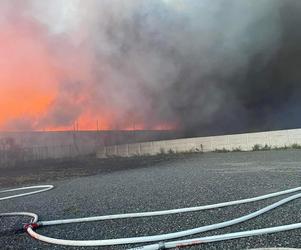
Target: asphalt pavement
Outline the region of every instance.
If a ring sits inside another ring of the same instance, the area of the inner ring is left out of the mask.
[[[0,181],[0,189],[35,184],[51,184],[55,186],[54,190],[34,195],[0,202],[0,212],[26,211],[37,213],[41,220],[50,220],[132,212],[153,211],[210,204],[252,197],[301,186],[301,151],[296,150],[280,151],[190,154],[137,158],[133,159],[91,160],[78,161],[77,165],[73,162],[67,167],[68,163],[41,164],[37,167],[18,168],[2,170]],[[38,233],[56,238],[85,240],[92,239],[104,239],[159,234],[194,228],[200,226],[224,221],[250,213],[276,201],[282,199],[279,197],[263,201],[206,211],[155,217],[117,220],[37,228]],[[219,242],[184,248],[185,249],[246,249],[264,247],[288,247],[301,248],[301,229],[291,231]],[[237,225],[214,231],[191,236],[196,237],[269,227],[292,223],[301,222],[301,200],[296,200],[257,218]],[[46,244],[31,238],[22,230],[22,223],[27,222],[28,218],[0,218],[0,249],[84,249],[73,247],[65,247]],[[91,248],[88,249],[127,249],[128,245],[119,246]]]

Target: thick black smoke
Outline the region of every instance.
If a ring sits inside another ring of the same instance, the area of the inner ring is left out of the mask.
[[[118,15],[124,11],[114,13],[106,10],[95,30],[96,35],[108,42],[111,51],[106,55],[101,39],[96,39],[95,43],[98,59],[110,62],[110,67],[114,69],[111,73],[121,76],[122,81],[115,81],[116,85],[125,96],[121,97],[127,103],[129,111],[136,113],[138,118],[144,119],[147,124],[155,123],[161,120],[177,123],[186,134],[194,135],[238,132],[300,127],[299,109],[301,102],[301,48],[301,34],[299,30],[301,26],[301,2],[297,0],[280,1],[274,0],[255,1],[227,0],[218,1],[171,1],[166,6],[160,1],[145,1],[129,8],[127,14]],[[104,18],[108,22],[103,25]]]

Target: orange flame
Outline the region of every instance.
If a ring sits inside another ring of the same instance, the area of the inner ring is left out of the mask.
[[[165,123],[159,124],[149,127],[142,122],[136,121],[135,126],[132,121],[125,124],[126,125],[116,126],[111,110],[86,110],[83,106],[83,111],[74,119],[68,124],[55,124],[50,122],[45,124],[39,122],[48,111],[55,100],[59,92],[59,82],[63,79],[74,79],[83,80],[87,82],[91,81],[90,56],[89,51],[79,51],[70,44],[66,43],[63,48],[60,48],[60,39],[64,40],[64,37],[58,37],[57,40],[49,40],[47,28],[38,22],[31,20],[20,15],[17,16],[13,13],[8,12],[6,18],[0,22],[0,130],[21,130],[25,129],[42,130],[49,130],[53,131],[78,129],[83,130],[100,130],[119,129],[130,130],[155,129],[159,130],[174,129],[175,125]],[[79,98],[79,100],[87,98],[83,92]],[[26,123],[19,126],[20,121]],[[64,105],[58,108],[64,109]],[[65,53],[60,53],[63,49]]]

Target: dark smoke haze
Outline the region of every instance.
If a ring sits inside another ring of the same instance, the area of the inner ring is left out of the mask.
[[[133,123],[142,124],[145,129],[152,128],[159,124],[174,124],[188,135],[200,135],[301,127],[300,109],[301,99],[301,0],[263,0],[259,1],[243,0],[154,0],[48,1],[29,1],[18,9],[22,14],[26,9],[26,19],[30,18],[40,25],[47,35],[47,47],[55,57],[63,71],[56,80],[58,92],[45,113],[39,117],[15,119],[6,124],[21,124],[25,119],[27,124],[32,120],[31,128],[38,129],[49,126],[63,126],[71,124],[86,113],[99,115],[108,120],[110,128],[121,128],[129,126]],[[60,14],[61,5],[65,6],[66,12]],[[15,2],[20,6],[20,1],[9,1],[10,6]]]

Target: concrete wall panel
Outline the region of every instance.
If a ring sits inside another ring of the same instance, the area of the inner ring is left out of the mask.
[[[230,150],[238,149],[243,150],[251,150],[257,144],[263,146],[268,145],[274,147],[290,146],[294,143],[301,144],[301,129],[297,129],[293,130],[286,130],[254,133],[230,135],[217,136],[181,139],[175,140],[169,140],[148,142],[142,143],[128,144],[129,156],[134,155],[149,155],[172,152],[190,152],[194,151],[199,152],[205,152],[223,149]],[[98,157],[104,157],[105,150],[102,147],[99,151]],[[111,155],[107,153],[106,156]]]
[[[106,148],[106,152],[107,156],[116,156],[117,154],[117,146],[116,145],[114,146],[107,146]]]
[[[248,134],[248,144],[252,145],[256,145],[257,144],[262,145],[269,144],[269,139],[267,135],[267,133],[263,132],[265,133],[252,133]]]
[[[152,155],[160,152],[155,152],[153,148],[153,144],[152,142],[148,142],[146,143],[141,143],[140,146],[140,151],[141,149],[140,153],[143,155],[149,155],[147,154]]]
[[[129,156],[133,156],[140,155],[140,144],[138,143],[134,144],[128,144],[128,154]]]
[[[126,145],[117,145],[117,155],[119,156],[126,157],[124,156],[129,156],[128,147],[129,147],[127,143]]]
[[[171,131],[64,131],[62,132],[0,132],[0,167],[14,165],[15,162],[21,162],[34,160],[66,158],[90,155],[95,153],[99,149],[98,155],[103,157],[107,155],[113,156],[119,154],[124,156],[128,155],[123,147],[119,147],[117,152],[114,145],[123,145],[127,143],[143,142],[148,141],[164,139],[172,139],[180,136],[177,132]],[[109,147],[107,152],[105,147]],[[100,148],[104,148],[103,152]],[[114,146],[111,148],[108,146]]]

